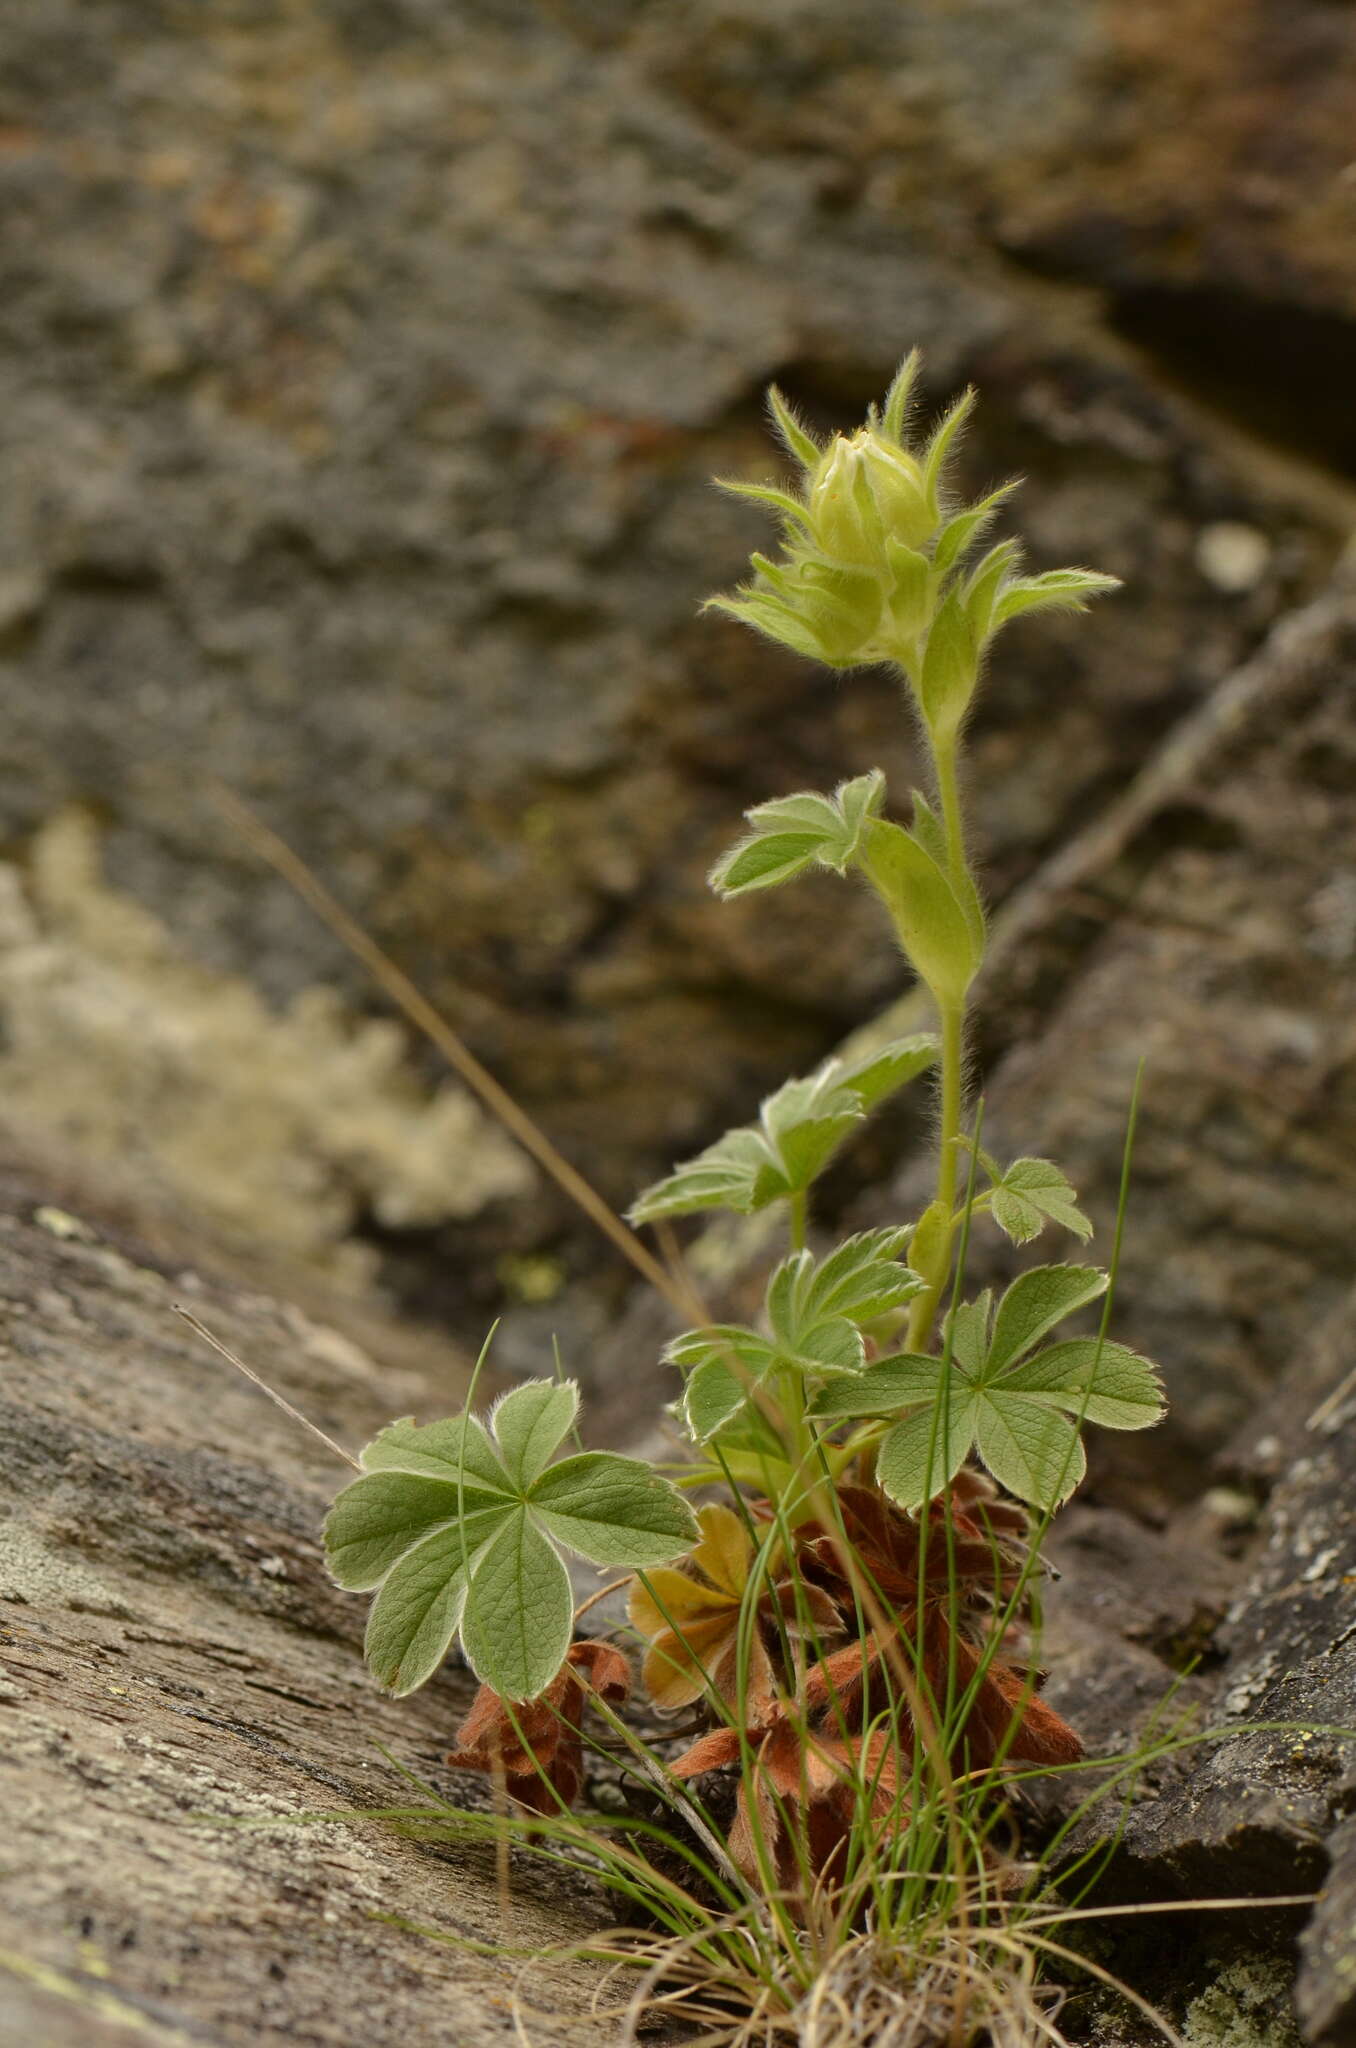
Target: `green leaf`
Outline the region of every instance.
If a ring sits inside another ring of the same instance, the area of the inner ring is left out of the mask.
[[[824,849],[820,857],[841,875],[856,857],[863,831],[868,821],[879,814],[883,804],[886,786],[883,771],[875,769],[840,784],[835,791],[833,801],[841,822],[833,845]]]
[[[779,1360],[811,1374],[857,1372],[865,1363],[864,1341],[858,1326],[912,1298],[924,1286],[919,1276],[896,1262],[907,1233],[896,1229],[863,1233],[847,1240],[819,1264],[808,1251],[796,1252],[778,1266],[769,1282],[766,1310]]]
[[[854,1323],[844,1318],[835,1318],[807,1329],[789,1362],[813,1377],[855,1375],[863,1368],[866,1358],[864,1338]]]
[[[548,1539],[521,1508],[504,1525],[472,1567],[461,1624],[463,1651],[477,1678],[507,1700],[520,1702],[537,1697],[554,1679],[566,1657],[573,1632],[573,1595],[566,1567]]]
[[[1092,1224],[1076,1205],[1076,1192],[1061,1171],[1051,1162],[1035,1158],[1019,1158],[1000,1175],[992,1162],[987,1162],[995,1184],[990,1209],[996,1223],[1018,1245],[1033,1240],[1050,1220],[1087,1240],[1092,1234]]]
[[[945,1324],[952,1360],[972,1378],[978,1379],[982,1374],[988,1351],[990,1318],[992,1311],[992,1292],[986,1289],[971,1303],[958,1304],[954,1312],[949,1313]]]
[[[768,506],[809,531],[810,521],[806,507],[784,490],[772,486],[758,485],[736,479],[716,478],[716,488],[730,495]]]
[[[715,1325],[693,1330],[672,1341],[663,1354],[665,1360],[690,1373],[683,1397],[684,1414],[690,1433],[700,1443],[735,1416],[772,1366],[776,1353],[768,1339],[742,1325]]]
[[[830,798],[816,792],[801,792],[754,807],[745,814],[752,830],[717,862],[709,877],[711,887],[724,898],[782,884],[816,862],[842,874],[855,858],[865,824],[879,809],[884,797],[884,778],[878,770],[842,783]]]
[[[865,870],[889,911],[905,951],[920,976],[944,1004],[959,1006],[982,957],[966,913],[943,869],[917,839],[892,822],[872,820],[863,844]]]
[[[992,1475],[1016,1497],[1045,1509],[1055,1508],[1073,1492],[1085,1472],[1085,1459],[1076,1424],[1047,1404],[1001,1387],[986,1388],[978,1399],[973,1425],[980,1455]]]
[[[940,1055],[940,1042],[936,1034],[926,1033],[891,1041],[874,1053],[864,1054],[857,1062],[839,1062],[835,1076],[836,1084],[857,1095],[864,1111],[870,1112],[909,1082],[935,1065]]]
[[[853,1379],[840,1380],[822,1390],[813,1401],[810,1412],[818,1419],[850,1419],[892,1414],[906,1408],[924,1405],[930,1408],[938,1396],[942,1377],[941,1362],[937,1358],[920,1354],[899,1353],[877,1360]]]
[[[799,610],[790,603],[765,595],[752,586],[741,586],[735,597],[713,597],[705,601],[700,610],[723,613],[797,653],[816,661],[827,659],[822,643],[805,622]]]
[[[881,1442],[877,1458],[877,1478],[884,1491],[900,1506],[911,1511],[943,1491],[963,1463],[973,1441],[976,1403],[973,1391],[966,1393],[955,1388],[943,1414],[941,1406],[916,1409],[895,1425]]]
[[[935,1272],[944,1255],[951,1231],[951,1210],[949,1205],[935,1199],[922,1214],[914,1228],[909,1248],[910,1261],[914,1269],[926,1274]]]
[[[806,833],[760,833],[741,840],[713,867],[708,878],[710,887],[725,899],[757,890],[779,886],[804,872],[814,861],[821,842],[815,835]]]
[[[368,1451],[378,1466],[341,1491],[326,1521],[326,1551],[337,1582],[358,1591],[377,1586],[367,1631],[368,1660],[381,1683],[400,1693],[411,1691],[435,1672],[460,1625],[468,1658],[478,1673],[506,1697],[525,1698],[550,1684],[568,1648],[572,1612],[567,1571],[552,1544],[558,1542],[594,1562],[642,1567],[669,1561],[691,1547],[699,1532],[680,1491],[645,1463],[606,1453],[581,1453],[553,1466],[547,1462],[573,1424],[579,1398],[575,1384],[541,1380],[518,1386],[498,1403],[491,1416],[506,1462],[502,1462],[482,1424],[466,1415],[422,1427],[404,1421],[382,1432]],[[478,1470],[494,1477],[493,1489],[465,1476]]]
[[[533,1380],[517,1387],[502,1397],[490,1412],[490,1427],[517,1491],[527,1490],[542,1473],[574,1424],[579,1406],[579,1387],[574,1381]]]
[[[769,408],[777,431],[793,458],[809,471],[817,469],[824,451],[805,428],[775,385],[769,386],[767,396]]]
[[[746,1127],[729,1132],[706,1150],[645,1191],[628,1212],[630,1221],[637,1224],[668,1216],[679,1216],[714,1207],[723,1207],[747,1214],[787,1191],[787,1183],[764,1136],[754,1128]]]
[[[431,1532],[456,1524],[463,1515],[470,1530],[481,1530],[511,1507],[505,1497],[467,1488],[461,1493],[455,1485],[406,1473],[382,1471],[366,1475],[342,1490],[332,1505],[323,1528],[328,1569],[338,1585],[349,1591],[366,1591],[378,1584],[401,1555]]]
[[[907,355],[892,381],[885,399],[881,419],[881,425],[885,434],[898,445],[903,444],[913,389],[921,366],[921,353],[916,347]]]
[[[999,1305],[984,1372],[986,1382],[998,1376],[1003,1368],[1026,1352],[1055,1325],[1105,1293],[1108,1277],[1099,1269],[1068,1265],[1049,1265],[1030,1269],[1010,1285]]]
[[[958,731],[975,690],[978,677],[978,646],[959,592],[953,587],[946,595],[929,629],[919,677],[919,697],[925,717],[934,734],[949,741]]]
[[[747,1215],[808,1186],[868,1112],[937,1060],[938,1040],[929,1033],[898,1040],[854,1061],[828,1060],[812,1076],[787,1082],[762,1104],[759,1126],[739,1127],[645,1191],[631,1208],[628,1219],[635,1224],[721,1206]]]
[[[958,563],[983,534],[1004,502],[1019,486],[1021,479],[1014,478],[1000,486],[986,498],[963,510],[948,521],[939,534],[934,555],[935,568],[942,574]]]
[[[1009,1369],[997,1385],[1005,1394],[1010,1389],[1044,1401],[1101,1426],[1130,1430],[1151,1427],[1161,1419],[1166,1405],[1158,1372],[1149,1360],[1122,1345],[1104,1339],[1086,1338],[1064,1341]]]
[[[606,1452],[583,1452],[554,1465],[536,1483],[529,1498],[531,1510],[544,1529],[564,1545],[597,1565],[645,1568],[668,1562],[688,1550],[700,1535],[692,1511],[670,1482],[638,1460]]]
[[[752,1387],[740,1379],[721,1361],[715,1358],[706,1360],[694,1369],[685,1387],[681,1407],[682,1420],[694,1442],[702,1444],[736,1420],[749,1404]]]
[[[826,1317],[850,1317],[865,1322],[898,1306],[920,1292],[924,1284],[917,1274],[897,1263],[909,1233],[897,1228],[868,1231],[848,1238],[820,1263],[801,1270],[795,1301],[795,1317],[800,1324],[813,1323]]]
[[[779,1136],[777,1143],[788,1189],[798,1191],[809,1187],[856,1126],[866,1120],[856,1097],[845,1096],[844,1106],[835,1113],[814,1117],[805,1117],[789,1124]]]
[[[1013,618],[1029,611],[1052,609],[1071,611],[1084,611],[1092,598],[1120,587],[1120,579],[1083,569],[1069,568],[1011,581],[998,597],[994,610],[994,627],[995,631]]]
[[[940,493],[946,463],[956,441],[974,407],[976,395],[972,388],[967,390],[944,417],[928,441],[923,461],[923,480],[929,503],[936,515],[940,513]]]
[[[477,1555],[460,1528],[454,1525],[432,1531],[406,1552],[387,1574],[373,1602],[366,1629],[365,1652],[368,1664],[380,1683],[399,1697],[414,1691],[435,1673],[446,1656],[462,1618],[467,1588],[467,1565]],[[490,1518],[489,1536],[504,1525],[503,1515]],[[518,1510],[510,1508],[509,1519],[516,1519]]]
[[[511,1496],[515,1489],[482,1424],[472,1416],[457,1416],[418,1426],[410,1417],[391,1423],[361,1451],[360,1461],[366,1471],[397,1470]]]

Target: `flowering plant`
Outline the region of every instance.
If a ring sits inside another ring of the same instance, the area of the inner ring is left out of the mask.
[[[969,394],[920,442],[909,428],[916,354],[859,431],[819,444],[774,390],[772,420],[800,475],[796,488],[736,481],[723,486],[777,515],[779,555],[754,554],[752,580],[710,605],[837,671],[885,662],[897,672],[926,748],[930,789],[911,793],[907,823],[888,816],[881,772],[759,803],[710,878],[722,898],[772,889],[819,865],[864,882],[935,1007],[937,1028],[783,1085],[758,1114],[645,1191],[630,1212],[637,1227],[712,1209],[783,1211],[788,1239],[752,1323],[697,1319],[666,1348],[683,1385],[674,1410],[689,1452],[669,1476],[608,1452],[554,1456],[576,1423],[577,1388],[543,1379],[518,1386],[487,1418],[392,1424],[362,1454],[362,1475],[337,1498],[325,1528],[331,1570],[342,1587],[375,1591],[366,1645],[373,1672],[392,1691],[408,1692],[435,1672],[456,1638],[483,1687],[452,1760],[496,1772],[524,1808],[562,1812],[581,1790],[583,1711],[613,1711],[632,1685],[625,1650],[577,1636],[565,1552],[634,1575],[628,1611],[652,1708],[690,1717],[669,1782],[736,1768],[740,1781],[723,1853],[750,1887],[802,1893],[846,1882],[863,1835],[909,1825],[933,1777],[1076,1758],[1079,1738],[1038,1698],[1025,1644],[1034,1519],[1048,1518],[1082,1478],[1084,1424],[1137,1430],[1158,1421],[1164,1404],[1153,1365],[1105,1334],[1066,1334],[1065,1322],[1107,1296],[1103,1270],[1060,1260],[1027,1267],[998,1298],[961,1298],[964,1240],[981,1218],[1023,1246],[1051,1227],[1085,1240],[1092,1231],[1060,1169],[1036,1157],[1000,1163],[964,1131],[967,1010],[986,946],[985,912],[968,850],[959,771],[966,722],[993,640],[1024,612],[1081,608],[1115,580],[1080,567],[1026,575],[1015,540],[983,543],[1012,483],[965,504],[950,477]],[[925,1075],[937,1079],[935,1192],[921,1214],[829,1245],[811,1241],[813,1190],[828,1164],[880,1103]]]

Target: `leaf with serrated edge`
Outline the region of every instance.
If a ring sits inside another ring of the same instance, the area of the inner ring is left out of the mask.
[[[885,1492],[900,1506],[911,1510],[940,1493],[963,1463],[974,1437],[975,1400],[973,1394],[948,1401],[945,1415],[933,1408],[914,1410],[891,1429],[881,1443],[877,1459],[877,1480]]]
[[[785,1130],[778,1140],[778,1147],[789,1186],[793,1190],[807,1189],[846,1138],[865,1118],[854,1097],[847,1097],[848,1106],[839,1114],[805,1119]]]
[[[1018,1277],[1007,1290],[999,1304],[985,1369],[985,1379],[992,1378],[1033,1346],[1047,1332],[1076,1311],[1104,1294],[1108,1278],[1102,1270],[1070,1265],[1051,1265],[1032,1268]]]
[[[1089,1338],[1066,1340],[1009,1369],[996,1384],[1001,1391],[1019,1391],[1105,1427],[1133,1430],[1154,1426],[1165,1412],[1165,1399],[1155,1367],[1149,1360],[1118,1343]]]
[[[792,1356],[793,1362],[812,1374],[858,1374],[865,1363],[865,1347],[862,1334],[853,1323],[843,1318],[832,1318],[816,1324],[803,1334]]]
[[[510,1506],[504,1497],[394,1470],[365,1475],[341,1491],[332,1504],[323,1529],[328,1567],[337,1584],[350,1591],[365,1591],[377,1585],[398,1558],[429,1533],[457,1522],[462,1513],[471,1526],[479,1526],[485,1513],[493,1520]]]
[[[556,1550],[525,1510],[518,1510],[472,1566],[462,1622],[462,1647],[476,1676],[505,1699],[519,1702],[536,1697],[552,1682],[565,1660],[573,1631],[573,1596],[568,1573]]]
[[[1055,1508],[1071,1494],[1083,1476],[1087,1464],[1076,1425],[1055,1408],[997,1386],[980,1395],[973,1425],[980,1455],[992,1475],[1016,1497],[1045,1509]]]
[[[468,1548],[461,1530],[456,1525],[434,1531],[410,1549],[388,1573],[372,1605],[366,1630],[365,1655],[374,1675],[391,1692],[401,1697],[415,1690],[437,1671],[448,1651],[462,1617],[466,1594],[466,1564],[476,1553]],[[503,1516],[495,1516],[488,1534],[503,1526]],[[521,1511],[510,1507],[508,1517],[515,1520]]]
[[[699,1533],[691,1507],[668,1481],[641,1461],[606,1452],[586,1452],[567,1459],[549,1469],[535,1485],[530,1496],[530,1510],[549,1533],[578,1554],[599,1565],[642,1568],[670,1561],[689,1549]]]
[[[361,1451],[360,1461],[366,1471],[398,1470],[512,1496],[513,1487],[483,1425],[473,1416],[457,1416],[418,1426],[410,1417],[391,1423]]]
[[[640,1223],[664,1215],[680,1215],[715,1206],[727,1206],[746,1214],[754,1204],[754,1192],[759,1175],[772,1163],[772,1155],[761,1133],[746,1126],[729,1132],[694,1158],[679,1165],[674,1172],[642,1193],[629,1212],[629,1221]]]
[[[748,1402],[750,1387],[741,1382],[719,1359],[711,1358],[696,1367],[686,1384],[681,1405],[683,1417],[689,1433],[697,1443],[704,1442],[736,1418]]]
[[[531,1380],[503,1395],[493,1408],[488,1422],[510,1476],[520,1489],[527,1490],[546,1467],[575,1422],[580,1396],[576,1381]]]
[[[989,1209],[994,1221],[1012,1242],[1020,1246],[1032,1241],[1040,1234],[1049,1219],[1033,1203],[1005,1186],[994,1188]]]
[[[902,1353],[877,1360],[852,1381],[845,1380],[823,1390],[814,1399],[810,1412],[818,1419],[843,1419],[891,1414],[903,1408],[922,1405],[931,1406],[938,1394],[941,1380],[941,1361],[927,1355]]]
[[[847,1240],[821,1263],[804,1290],[801,1314],[806,1317],[845,1315],[866,1321],[911,1298],[925,1285],[918,1275],[896,1262],[907,1234],[903,1229],[863,1233]]]
[[[871,1111],[900,1088],[935,1065],[940,1054],[940,1039],[934,1034],[917,1034],[889,1044],[855,1062],[845,1062],[840,1069],[839,1082],[858,1096],[864,1110]]]
[[[685,1370],[694,1369],[711,1358],[727,1366],[733,1363],[752,1378],[761,1375],[772,1362],[773,1348],[768,1339],[744,1325],[703,1325],[670,1341],[663,1354],[664,1361]]]
[[[992,1292],[986,1288],[972,1303],[960,1303],[948,1317],[946,1325],[952,1358],[959,1367],[972,1377],[978,1378],[982,1372],[988,1348],[989,1323],[992,1307]]]
[[[1035,1235],[1041,1226],[1040,1218],[1047,1218],[1085,1239],[1092,1235],[1092,1225],[1077,1207],[1075,1191],[1062,1172],[1050,1161],[1026,1157],[1014,1161],[1001,1175],[990,1161],[985,1162],[996,1184],[992,1207],[995,1220],[1011,1235],[1016,1235],[1000,1214],[1000,1202],[1025,1224],[1030,1210],[1039,1212],[1036,1222],[1027,1232],[1028,1237]]]

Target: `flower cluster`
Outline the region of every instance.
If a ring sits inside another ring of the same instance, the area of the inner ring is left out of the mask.
[[[1048,608],[1081,609],[1090,597],[1116,586],[1116,579],[1076,567],[1024,577],[1019,545],[1009,538],[993,546],[972,567],[966,565],[1017,480],[1008,481],[974,503],[958,503],[948,477],[951,460],[974,401],[969,391],[950,409],[921,448],[908,441],[909,405],[920,364],[916,350],[904,362],[879,413],[873,406],[864,427],[820,445],[774,388],[769,397],[777,433],[801,472],[797,491],[724,479],[721,488],[771,507],[782,523],[782,557],[752,556],[755,577],[730,597],[714,597],[709,604],[799,653],[840,670],[890,661],[902,668],[933,730],[955,734],[974,694],[985,650],[1003,626],[1023,612]]]

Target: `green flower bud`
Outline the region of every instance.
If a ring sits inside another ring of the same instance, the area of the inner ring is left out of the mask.
[[[913,457],[872,428],[862,428],[850,437],[836,436],[825,453],[811,483],[807,507],[814,536],[824,553],[844,563],[886,574],[885,544],[892,537],[916,547],[931,536],[936,522],[930,510],[921,470]]]

